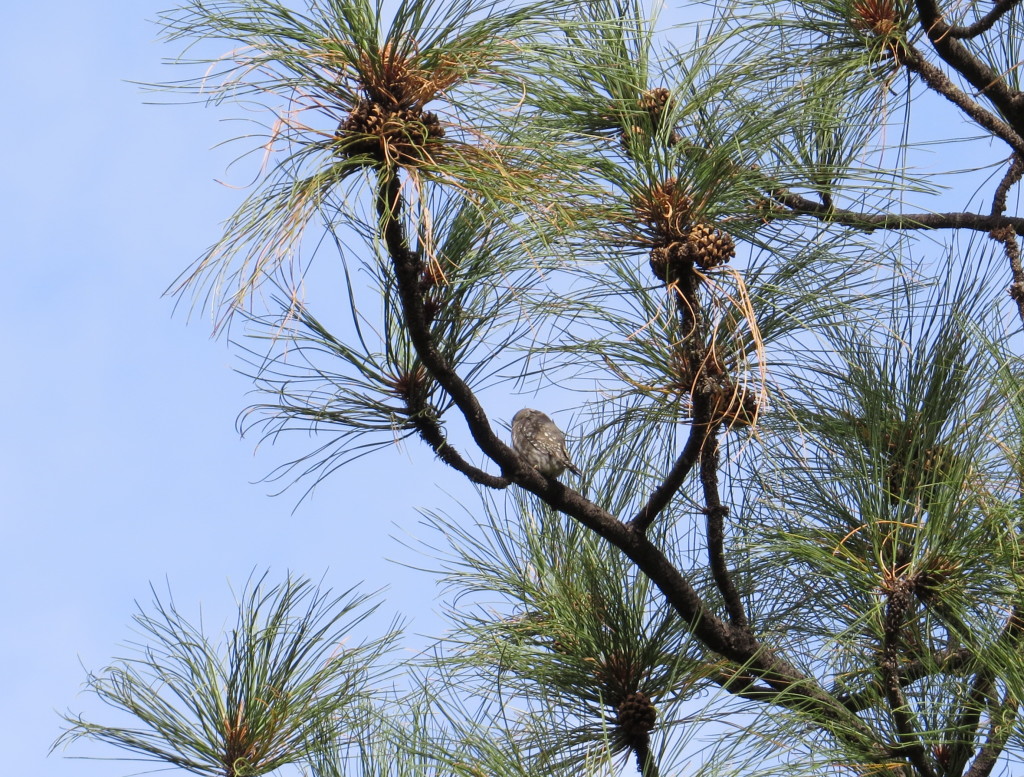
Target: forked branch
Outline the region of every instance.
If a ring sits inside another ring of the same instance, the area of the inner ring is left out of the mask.
[[[480,448],[516,483],[542,499],[554,509],[572,517],[623,552],[665,597],[667,602],[690,626],[691,631],[708,649],[741,666],[775,692],[774,702],[795,709],[813,709],[824,727],[875,757],[889,757],[875,742],[870,730],[813,679],[777,656],[746,630],[730,626],[709,610],[691,583],[644,533],[624,523],[557,480],[541,476],[493,433],[475,395],[439,352],[431,336],[419,285],[420,261],[409,245],[403,227],[404,208],[398,171],[384,169],[379,174],[377,206],[383,240],[392,261],[409,336],[422,363],[457,405]]]

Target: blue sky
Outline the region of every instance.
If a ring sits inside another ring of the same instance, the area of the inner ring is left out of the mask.
[[[104,712],[81,691],[86,669],[99,670],[123,651],[136,601],[149,603],[149,583],[170,588],[186,612],[201,602],[208,624],[232,614],[230,583],[239,588],[253,569],[304,574],[340,591],[365,580],[364,591],[390,585],[386,612],[414,613],[412,631],[437,632],[436,591],[430,576],[403,568],[385,559],[417,560],[389,536],[420,531],[415,507],[446,501],[439,489],[460,487],[423,449],[380,453],[340,471],[293,513],[301,488],[272,499],[273,484],[253,483],[312,442],[302,438],[254,453],[255,439],[238,440],[235,417],[251,401],[249,381],[234,372],[239,363],[201,315],[189,323],[161,293],[213,239],[244,193],[218,184],[235,151],[213,148],[236,131],[217,111],[195,106],[146,105],[155,97],[128,81],[159,82],[184,75],[160,60],[178,54],[177,44],[163,44],[153,21],[165,2],[59,2],[16,4],[5,10],[3,157],[4,278],[0,294],[8,321],[1,339],[8,365],[0,390],[6,414],[0,489],[0,589],[6,625],[0,656],[6,678],[3,699],[4,772],[29,777],[79,777],[132,774],[146,768],[137,764],[72,760],[46,751],[60,731],[59,710]],[[118,754],[111,749],[77,745],[67,755]]]

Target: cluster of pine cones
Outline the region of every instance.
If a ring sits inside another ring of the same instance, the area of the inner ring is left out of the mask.
[[[426,141],[443,137],[446,132],[434,113],[416,108],[395,107],[390,108],[374,101],[364,99],[359,101],[348,116],[338,127],[337,136],[342,143],[342,153],[347,156],[367,155],[381,162],[389,156],[400,159],[419,159]]]
[[[665,281],[672,277],[678,277],[678,271],[683,266],[689,267],[694,264],[703,269],[710,269],[728,263],[735,255],[735,245],[731,235],[709,224],[699,222],[689,227],[682,239],[654,246],[650,254],[650,263],[652,271],[659,280]]]

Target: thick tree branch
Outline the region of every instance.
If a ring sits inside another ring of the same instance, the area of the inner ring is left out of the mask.
[[[1021,114],[1024,102],[1020,93],[1010,88],[1002,75],[974,56],[966,46],[952,34],[952,28],[944,21],[941,10],[935,0],[916,0],[921,25],[937,54],[951,67],[965,78],[980,94],[984,94],[1016,131],[1018,139],[1024,134],[1024,118]],[[918,54],[918,59],[924,59]],[[1019,154],[1020,149],[1015,147]]]
[[[710,679],[733,695],[753,701],[763,703],[772,703],[777,695],[773,689],[765,686],[755,684],[755,678],[748,673],[742,672],[727,672],[723,671],[712,675]]]

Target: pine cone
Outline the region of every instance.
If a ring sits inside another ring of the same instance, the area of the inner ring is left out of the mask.
[[[706,270],[729,262],[735,255],[735,243],[730,235],[707,223],[697,223],[690,228],[689,239],[695,263]]]
[[[627,695],[618,706],[616,724],[619,731],[627,741],[634,741],[642,738],[655,727],[657,712],[655,707],[647,695],[639,691]]]
[[[659,280],[664,281],[676,280],[692,269],[694,260],[692,246],[689,242],[674,242],[666,245],[658,245],[652,248],[650,255],[650,265],[653,273]]]
[[[664,87],[656,87],[643,92],[639,100],[639,104],[640,108],[648,112],[655,118],[659,117],[668,102],[670,95],[670,91]]]

